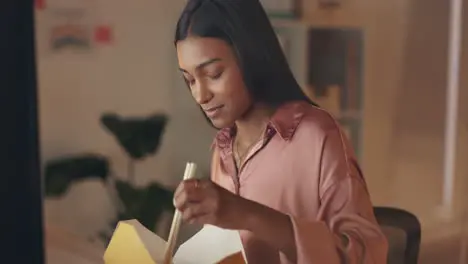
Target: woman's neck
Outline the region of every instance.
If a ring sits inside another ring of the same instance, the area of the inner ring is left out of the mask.
[[[263,105],[255,105],[249,111],[241,120],[236,121],[236,139],[241,146],[245,146],[250,145],[257,141],[268,123],[271,117],[274,112],[274,108]]]

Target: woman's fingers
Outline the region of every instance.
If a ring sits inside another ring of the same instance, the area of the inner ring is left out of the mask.
[[[198,203],[203,201],[205,197],[205,188],[201,185],[205,185],[199,180],[194,179],[192,180],[186,180],[181,183],[176,190],[174,197],[174,205],[179,211],[184,211],[189,203]]]
[[[208,180],[201,180],[189,179],[191,180],[186,180],[181,183],[176,190],[174,197],[174,205],[182,214],[183,220],[190,223],[203,224],[213,224],[219,222],[222,217],[220,210],[222,206],[220,203],[224,200],[226,200],[221,198],[229,193],[227,190],[220,189],[217,185]]]
[[[199,184],[199,180],[195,179],[191,179],[189,180],[185,180],[180,183],[176,189],[175,193],[174,194],[175,197],[179,196],[182,193],[188,191],[186,190],[195,189],[201,184]]]
[[[192,203],[188,205],[184,211],[183,210],[182,216],[184,220],[190,223],[194,223],[199,221],[196,220],[198,219],[205,216],[210,214],[210,211],[208,206],[206,206],[206,202],[203,202],[199,203]]]

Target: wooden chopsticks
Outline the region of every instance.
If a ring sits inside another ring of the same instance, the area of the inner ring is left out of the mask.
[[[174,249],[177,241],[178,235],[182,220],[180,211],[176,210],[173,219],[166,247],[164,258],[164,264],[172,264],[172,261]],[[186,165],[186,166],[183,179],[185,180],[194,178],[195,177],[195,173],[197,166],[195,163],[189,162]]]

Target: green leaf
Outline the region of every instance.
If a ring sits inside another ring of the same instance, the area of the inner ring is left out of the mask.
[[[161,215],[165,210],[174,211],[173,201],[173,191],[167,189],[160,185],[155,183],[151,184],[147,187],[141,188],[136,188],[125,182],[121,181],[117,181],[116,186],[120,199],[124,206],[124,211],[119,216],[120,220],[136,219],[148,229],[153,230]]]

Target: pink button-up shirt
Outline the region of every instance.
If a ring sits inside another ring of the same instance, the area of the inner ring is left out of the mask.
[[[325,264],[346,263],[385,264],[387,256],[387,241],[376,221],[365,181],[352,149],[335,119],[326,111],[305,102],[292,102],[284,105],[273,115],[264,134],[263,140],[252,148],[244,165],[237,171],[232,153],[232,144],[235,133],[233,129],[223,129],[218,132],[213,147],[212,180],[223,187],[247,199],[255,201],[289,215],[293,226],[297,253],[297,264]],[[240,231],[245,251],[249,264],[290,264],[285,256],[247,231]]]

